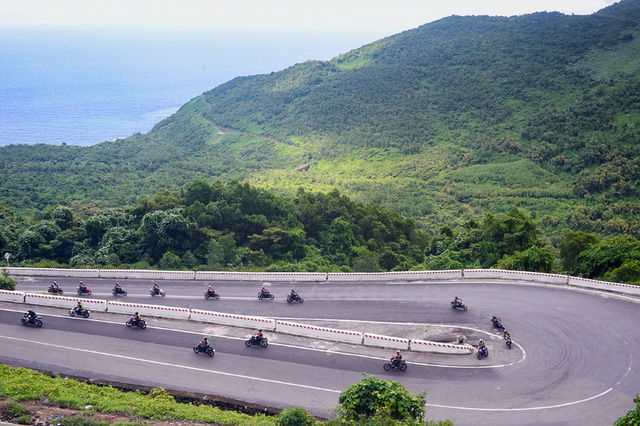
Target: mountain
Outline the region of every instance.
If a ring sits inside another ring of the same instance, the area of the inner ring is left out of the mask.
[[[5,205],[28,213],[59,202],[90,211],[108,206],[129,204],[164,187],[174,190],[195,179],[239,179],[277,192],[292,194],[300,187],[321,192],[336,188],[358,201],[372,201],[415,218],[430,229],[491,213],[506,213],[515,206],[529,213],[550,236],[568,229],[605,234],[626,233],[640,236],[638,196],[640,119],[640,0],[624,0],[589,16],[569,16],[558,13],[538,13],[514,17],[449,17],[375,42],[327,61],[309,61],[269,75],[238,77],[188,102],[175,114],[157,124],[150,133],[90,147],[34,145],[0,147],[0,196]]]

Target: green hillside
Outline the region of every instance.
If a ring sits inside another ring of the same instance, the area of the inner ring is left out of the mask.
[[[293,195],[300,189],[326,192],[335,189],[357,201],[373,202],[414,218],[426,231],[459,224],[487,213],[506,214],[516,207],[532,217],[555,242],[568,229],[602,235],[625,234],[640,237],[638,193],[640,122],[640,0],[625,0],[589,16],[569,16],[557,13],[539,13],[517,17],[450,17],[375,42],[327,61],[310,61],[267,75],[239,77],[193,99],[147,134],[89,147],[53,146],[8,146],[0,148],[0,200],[21,214],[32,214],[56,203],[70,206],[77,212],[90,214],[106,207],[132,205],[140,196],[151,196],[163,187],[175,191],[196,179],[237,179],[282,195]],[[312,161],[305,173],[294,170]]]

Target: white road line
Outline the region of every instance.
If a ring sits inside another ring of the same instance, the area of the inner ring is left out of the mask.
[[[555,408],[558,408],[585,403],[605,395],[614,389],[610,388],[599,394],[580,400],[555,405],[534,407],[512,408],[484,408],[466,407],[432,404],[427,403],[426,406],[431,407],[475,411],[509,412],[543,410]]]
[[[156,361],[109,353],[65,346],[25,339],[5,336],[0,336],[0,339],[5,339],[37,344],[39,346],[46,346],[78,352],[82,352],[116,358],[142,362],[148,364],[150,363],[163,366],[189,370],[232,377],[251,380],[302,388],[316,390],[333,393],[340,393],[343,391],[312,386],[281,381],[248,376],[199,368]]]

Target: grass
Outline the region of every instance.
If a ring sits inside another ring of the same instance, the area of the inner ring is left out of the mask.
[[[190,403],[179,403],[162,388],[156,388],[146,395],[140,391],[124,392],[109,386],[92,385],[76,380],[50,376],[31,370],[0,365],[0,398],[16,401],[47,401],[65,408],[84,410],[89,404],[95,411],[108,414],[117,414],[154,420],[175,420],[205,422],[226,425],[253,425],[268,426],[277,424],[277,418],[264,415],[250,415],[221,409],[207,405],[197,405]],[[12,404],[12,409],[20,409]]]

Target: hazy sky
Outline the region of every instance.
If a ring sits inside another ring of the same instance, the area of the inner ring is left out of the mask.
[[[568,14],[590,14],[617,1],[613,0],[452,0],[445,1],[429,0],[325,0],[321,1],[299,0],[135,0],[0,0],[0,27],[125,27],[202,28],[226,30],[237,29],[251,31],[314,31],[361,32],[382,35],[394,34],[451,15],[489,15],[510,16],[542,11],[557,11]]]

